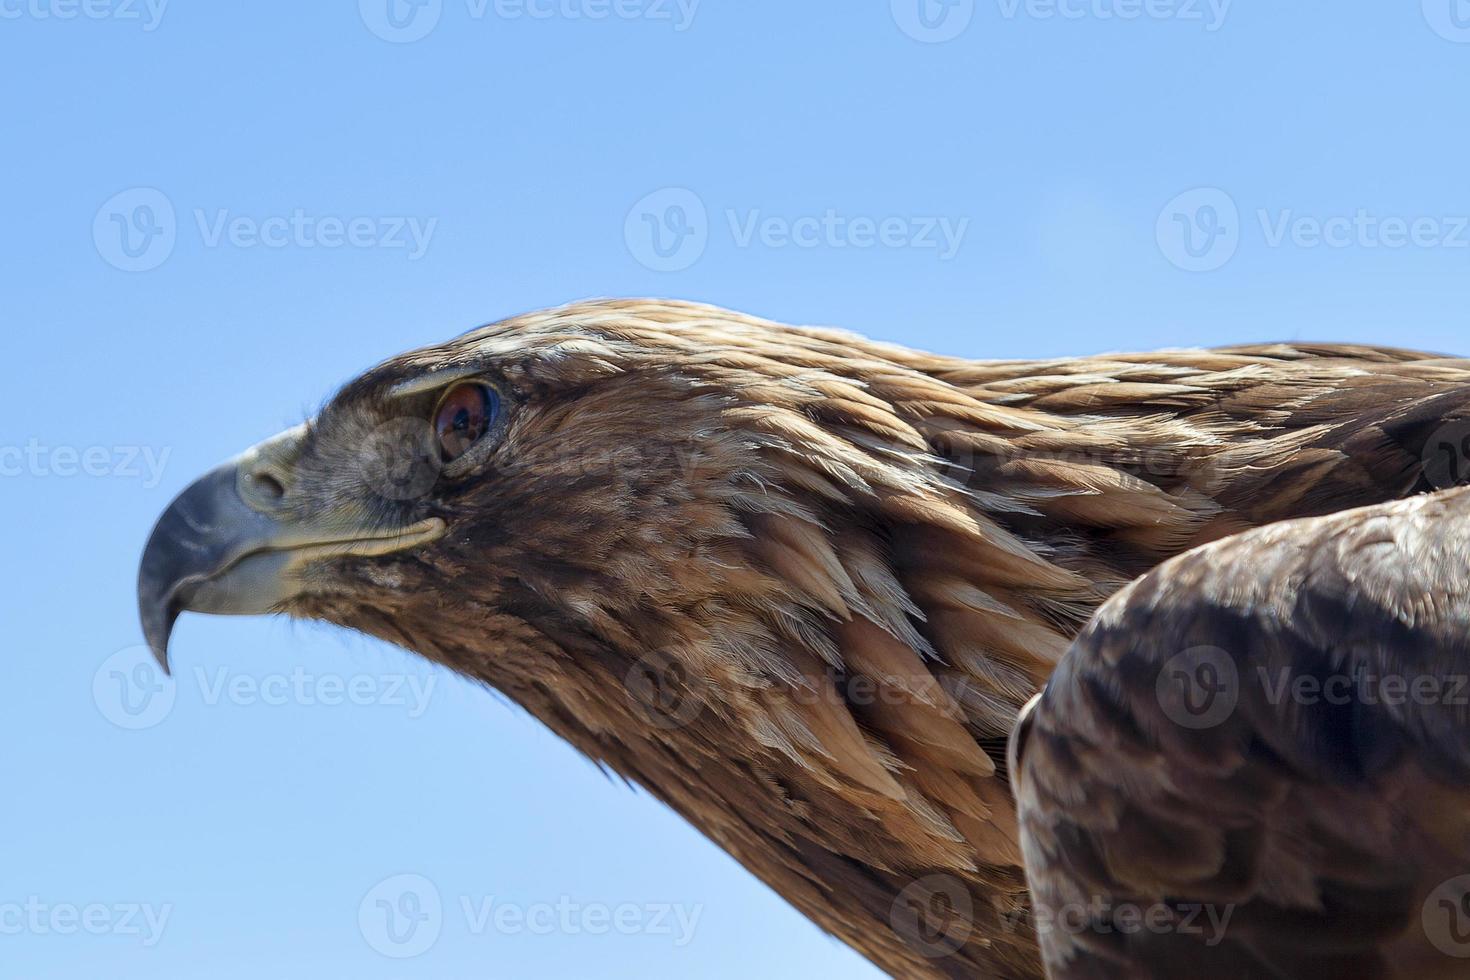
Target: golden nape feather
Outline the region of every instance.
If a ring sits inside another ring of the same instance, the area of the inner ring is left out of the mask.
[[[1470,361],[1372,347],[1286,344],[1001,363],[935,356],[833,330],[795,328],[699,304],[604,300],[517,317],[388,361],[347,385],[310,424],[247,453],[229,479],[247,487],[263,471],[283,489],[277,500],[246,500],[252,512],[293,528],[354,520],[377,535],[414,533],[410,546],[284,558],[289,584],[238,600],[225,574],[202,601],[177,583],[202,574],[169,549],[192,533],[166,515],[143,563],[144,619],[159,650],[179,609],[283,610],[380,635],[502,690],[581,751],[665,801],[813,920],[898,977],[1039,976],[1004,750],[1013,720],[1099,604],[1138,575],[1187,548],[1269,522],[1387,500],[1460,481],[1457,454],[1470,430]],[[429,476],[384,489],[380,451],[415,460],[421,431],[433,432],[444,389],[470,381],[495,392],[497,410],[463,460],[432,457]]]

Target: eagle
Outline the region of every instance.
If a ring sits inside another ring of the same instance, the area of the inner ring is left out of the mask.
[[[599,300],[517,316],[388,360],[346,384],[312,420],[263,442],[193,483],[162,514],[140,560],[138,591],[144,636],[165,667],[170,630],[180,612],[286,615],[329,622],[387,640],[503,693],[587,756],[665,802],[808,917],[894,976],[1031,978],[1042,972],[1006,752],[1014,722],[1101,604],[1157,565],[1192,548],[1286,519],[1324,515],[1456,485],[1470,429],[1470,361],[1379,347],[1293,343],[1028,361],[942,357],[832,329],[789,326],[707,305],[661,300]]]
[[[1354,978],[1449,978],[1470,975],[1470,611],[1470,487],[1252,530],[1172,559],[1109,599],[1078,639],[1016,729],[1012,772],[1038,934],[1050,978]]]

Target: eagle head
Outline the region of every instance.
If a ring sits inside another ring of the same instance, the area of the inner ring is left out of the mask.
[[[627,303],[583,306],[505,321],[389,360],[348,383],[310,421],[264,441],[196,481],[164,512],[146,548],[139,575],[140,612],[148,643],[165,664],[171,626],[182,611],[231,614],[286,613],[363,629],[512,689],[546,683],[538,656],[592,652],[602,659],[581,669],[616,668],[614,650],[637,657],[699,643],[695,623],[714,631],[739,617],[721,602],[779,600],[776,580],[761,583],[742,550],[751,521],[795,507],[771,454],[794,450],[805,421],[804,404],[839,379],[793,368],[772,375],[770,359],[740,348],[764,338],[760,323],[710,309],[663,303],[646,309]],[[699,355],[701,326],[735,341]]]
[[[706,707],[717,716],[747,715],[737,730],[791,756],[826,751],[806,711],[772,703],[776,691],[807,691],[845,669],[834,624],[862,615],[916,660],[933,650],[913,625],[916,610],[892,568],[901,555],[882,525],[904,509],[965,520],[952,464],[932,453],[933,439],[900,416],[886,387],[942,387],[919,372],[905,378],[882,347],[836,331],[799,330],[692,303],[584,303],[509,320],[388,360],[345,385],[312,420],[252,447],[188,487],[162,515],[145,549],[139,576],[140,611],[147,641],[166,666],[169,634],[179,613],[280,614],[328,621],[382,637],[501,689],[584,750],[636,779],[659,782],[637,758],[619,757],[641,735],[659,739]],[[896,792],[883,766],[864,757],[865,782]],[[1003,735],[1008,709],[997,707],[995,736]],[[923,549],[917,529],[899,549]],[[843,722],[855,750],[863,745],[855,727]],[[1034,679],[1016,671],[1017,694]]]

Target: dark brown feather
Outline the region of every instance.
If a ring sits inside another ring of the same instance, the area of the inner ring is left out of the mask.
[[[1051,977],[1170,978],[1464,977],[1470,968],[1470,685],[1470,489],[1255,530],[1171,560],[1104,605],[1017,728],[1015,783],[1037,927]],[[1152,910],[1158,930],[1136,926]],[[1204,909],[1186,927],[1185,910]]]

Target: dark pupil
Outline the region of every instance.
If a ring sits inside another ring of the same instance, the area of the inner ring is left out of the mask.
[[[479,385],[451,393],[439,416],[439,434],[442,449],[447,459],[454,459],[466,452],[487,431],[494,409],[492,395]]]

